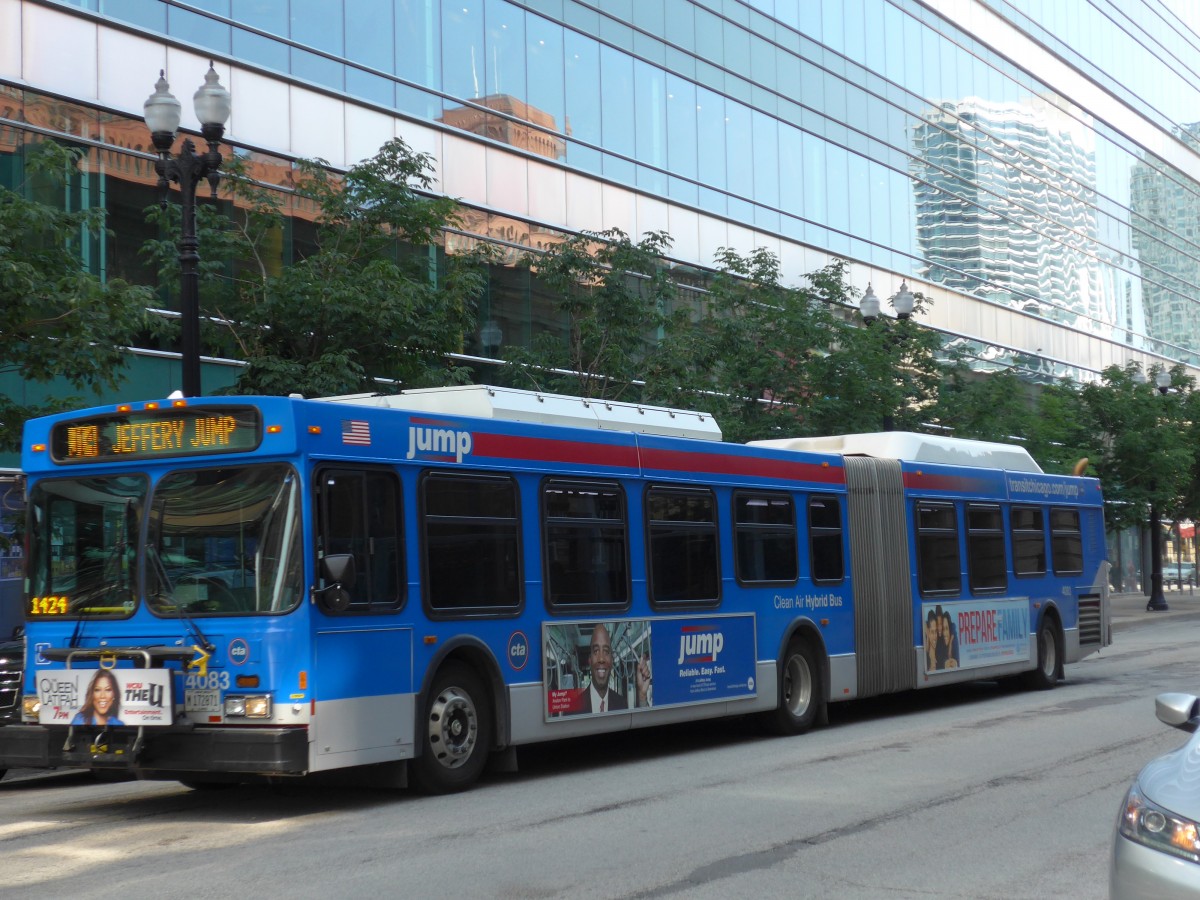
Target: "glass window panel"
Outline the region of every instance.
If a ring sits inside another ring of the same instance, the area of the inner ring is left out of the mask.
[[[726,149],[728,163],[726,172],[727,186],[730,192],[740,198],[752,198],[754,189],[752,118],[750,109],[738,103],[727,102],[725,111]]]
[[[168,28],[172,35],[220,53],[228,53],[231,45],[231,27],[227,24],[197,13],[171,6],[168,10]],[[229,16],[229,4],[228,0],[221,2],[207,4],[207,6],[219,8],[213,10],[225,16]]]
[[[843,0],[821,0],[822,28],[820,33],[823,43],[839,52],[844,52],[845,45],[843,19],[844,14],[843,5]]]
[[[337,90],[342,90],[344,86],[343,63],[310,52],[291,47],[291,72],[298,77]]]
[[[779,205],[786,212],[799,215],[803,210],[803,139],[799,130],[789,125],[781,125],[779,129],[779,165],[780,173],[779,196]]]
[[[289,50],[286,45],[271,39],[239,29],[234,29],[232,36],[232,54],[239,59],[282,72],[287,72],[289,63]]]
[[[855,154],[847,154],[848,178],[847,183],[849,222],[849,230],[851,234],[860,237],[869,235],[874,211],[871,207],[870,186],[870,172],[868,162],[865,158]]]
[[[352,0],[345,24],[346,45],[353,60],[368,67],[389,73],[393,71],[395,59],[393,9],[392,0]]]
[[[803,217],[816,222],[825,222],[827,212],[826,141],[805,132],[803,140]]]
[[[290,34],[292,39],[306,46],[339,56],[344,55],[343,6],[342,0],[290,0],[291,9],[290,22]]]
[[[103,15],[147,28],[160,33],[166,33],[166,5],[159,3],[148,3],[144,0],[101,0],[99,12]]]
[[[346,91],[350,94],[381,105],[392,106],[394,101],[394,83],[391,79],[352,67],[347,65],[345,72],[346,82]]]
[[[600,49],[597,42],[573,31],[566,31],[565,36],[566,102],[565,123],[573,137],[579,141],[599,146],[601,142],[600,91]],[[568,161],[595,171],[599,163],[599,153],[588,148],[568,145]]]
[[[635,106],[635,136],[636,154],[639,161],[658,167],[667,167],[667,134],[666,130],[667,102],[666,75],[661,69],[639,60],[634,64]]]
[[[441,39],[438,0],[395,0],[395,53],[394,70],[397,75],[415,84],[431,87],[440,87],[441,55],[440,51]]]
[[[263,30],[285,38],[288,33],[288,4],[275,2],[271,0],[232,0],[232,17],[245,26]]]
[[[484,47],[482,7],[477,4],[464,6],[461,0],[442,0],[442,16],[443,30],[441,43],[442,69],[442,89],[453,98],[476,99],[483,97],[486,59]],[[445,103],[448,110],[460,106],[454,99],[446,99]]]
[[[780,168],[779,159],[780,140],[778,120],[755,111],[753,115],[753,195],[756,202],[774,206],[778,205],[780,195],[779,172]]]
[[[724,54],[723,58],[725,68],[734,73],[745,75],[751,73],[751,37],[747,31],[725,24],[724,29],[723,42]]]
[[[553,118],[553,127],[561,133],[566,130],[563,27],[536,16],[530,16],[527,21],[526,38],[526,61],[528,68],[528,93],[530,105]]]
[[[667,117],[666,132],[668,168],[674,174],[693,179],[697,177],[697,134],[696,89],[694,83],[669,73],[666,82],[666,111]]]
[[[503,0],[487,0],[485,8],[486,42],[486,66],[485,93],[489,95],[498,94],[509,95],[525,101],[528,96],[526,85],[526,66],[525,13]]]
[[[849,171],[849,161],[847,152],[841,148],[829,144],[827,148],[826,160],[829,183],[827,198],[827,213],[826,224],[831,228],[845,232],[850,230],[848,185]]]
[[[715,65],[722,65],[724,58],[724,28],[722,20],[712,13],[703,9],[695,8],[695,47],[697,56]]]
[[[707,185],[723,188],[726,184],[726,147],[725,100],[721,95],[700,87],[697,91],[698,159],[700,180]]]
[[[696,9],[689,0],[665,0],[665,24],[664,33],[667,41],[685,48],[690,48],[694,46],[695,36],[695,17]],[[652,7],[658,4],[638,4]]]

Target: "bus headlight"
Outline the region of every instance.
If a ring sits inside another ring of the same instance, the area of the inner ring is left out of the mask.
[[[22,699],[22,719],[28,721],[38,721],[41,704],[39,698],[36,696],[24,696]]]
[[[1194,863],[1200,863],[1200,830],[1197,823],[1169,812],[1146,799],[1135,782],[1126,797],[1119,830],[1123,836],[1135,842],[1151,848]]]
[[[227,695],[224,702],[224,713],[226,718],[267,718],[271,717],[272,705],[270,695]]]

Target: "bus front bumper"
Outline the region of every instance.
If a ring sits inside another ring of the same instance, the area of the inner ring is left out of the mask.
[[[308,771],[309,748],[307,728],[196,728],[187,730],[145,729],[142,742],[137,744],[137,728],[113,729],[106,734],[103,748],[96,748],[94,730],[76,729],[73,748],[68,749],[68,728],[33,725],[11,725],[0,728],[0,768],[47,768],[68,767],[119,769],[150,773],[189,773],[203,772],[268,775],[302,775]]]

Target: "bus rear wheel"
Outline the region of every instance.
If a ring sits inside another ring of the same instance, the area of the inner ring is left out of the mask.
[[[770,730],[781,735],[797,735],[809,731],[817,722],[825,701],[820,667],[817,655],[809,642],[802,639],[795,639],[789,645],[782,660],[778,707],[769,716],[767,723]]]
[[[463,663],[449,662],[440,668],[433,681],[427,700],[422,730],[422,752],[411,763],[414,784],[420,791],[430,794],[442,794],[464,790],[478,779],[487,761],[491,731],[491,714],[482,683],[474,671]]]
[[[1045,616],[1037,631],[1037,667],[1024,675],[1024,683],[1028,688],[1036,690],[1047,690],[1056,687],[1059,678],[1060,662],[1058,628],[1056,621],[1051,616]]]

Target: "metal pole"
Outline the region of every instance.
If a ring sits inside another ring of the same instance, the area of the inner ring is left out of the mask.
[[[1147,611],[1167,611],[1169,608],[1163,592],[1163,581],[1160,515],[1157,506],[1152,504],[1150,508],[1151,589],[1147,606]]]
[[[209,152],[198,154],[192,141],[185,138],[178,154],[174,156],[160,148],[160,155],[156,165],[162,197],[161,202],[165,209],[169,182],[179,183],[182,218],[179,244],[181,320],[182,391],[188,397],[201,396],[199,281],[199,243],[196,226],[196,190],[201,180],[208,179],[215,195],[222,157],[216,149],[223,127],[205,125],[203,129],[209,144]]]

